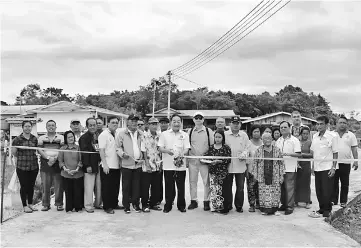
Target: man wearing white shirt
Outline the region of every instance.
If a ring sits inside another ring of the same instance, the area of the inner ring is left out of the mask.
[[[281,137],[276,141],[276,146],[280,149],[283,156],[285,164],[286,170],[284,177],[284,181],[281,187],[281,204],[280,211],[285,211],[286,215],[292,214],[294,209],[295,191],[296,180],[297,172],[297,157],[301,157],[301,147],[299,139],[291,135],[291,124],[286,121],[282,121],[280,124]]]
[[[338,140],[338,160],[347,159],[358,158],[357,144],[357,140],[355,135],[351,132],[347,130],[348,122],[347,118],[345,116],[341,116],[337,122],[337,129],[335,133]],[[336,168],[334,183],[334,189],[332,198],[332,202],[334,205],[338,205],[339,191],[339,181],[341,182],[340,203],[341,207],[345,207],[348,199],[349,181],[349,177],[351,169],[351,162],[342,162],[342,161],[338,163],[338,168]],[[357,170],[359,162],[355,161],[352,167]]]
[[[181,130],[182,122],[181,117],[176,114],[171,117],[171,129],[168,130],[161,133],[160,138],[158,143],[159,149],[162,153],[163,168],[164,172],[165,186],[165,199],[166,201],[163,212],[167,213],[171,211],[173,202],[175,198],[175,184],[177,187],[177,207],[180,212],[186,212],[185,189],[186,167],[185,161],[181,158],[186,154],[187,154],[190,148],[189,137],[187,133]]]
[[[118,199],[120,184],[120,168],[119,159],[116,152],[115,140],[115,136],[116,130],[118,126],[119,121],[117,117],[108,117],[108,128],[101,133],[98,138],[99,150],[100,155],[101,159],[101,164],[100,173],[102,188],[101,186],[103,204],[103,208],[106,213],[110,214],[114,214],[114,209],[118,209],[122,208],[118,206]]]
[[[334,176],[336,168],[337,161],[314,161],[312,171],[314,171],[315,179],[315,183],[316,193],[319,204],[319,210],[309,216],[313,217],[329,217],[332,207],[331,200],[334,184]],[[328,117],[324,116],[320,116],[316,118],[317,122],[317,127],[318,131],[313,137],[312,144],[310,148],[313,152],[315,160],[321,160],[338,159],[337,137],[330,131],[326,130],[329,123]]]
[[[138,213],[142,212],[139,206],[140,192],[140,181],[142,170],[140,160],[144,159],[141,152],[141,147],[142,135],[137,128],[138,128],[137,123],[140,118],[132,114],[128,117],[127,128],[125,129],[120,129],[116,135],[115,140],[116,146],[116,150],[118,155],[122,160],[122,167],[121,171],[122,175],[122,190],[123,200],[122,198],[125,213],[130,214],[130,195],[131,197],[132,203],[134,210]]]

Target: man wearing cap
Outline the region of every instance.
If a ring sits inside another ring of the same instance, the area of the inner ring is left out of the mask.
[[[233,194],[232,192],[233,178],[235,178],[236,184],[236,192],[234,202],[237,212],[241,213],[243,212],[244,194],[244,187],[246,167],[246,160],[249,149],[251,143],[246,133],[240,130],[241,126],[241,122],[240,117],[234,115],[231,120],[230,130],[225,132],[225,142],[231,149],[232,157],[239,157],[237,158],[232,158],[229,167],[229,173],[227,177],[225,185],[228,196],[227,198],[231,201],[223,204],[228,204],[230,211],[232,208],[232,204]]]
[[[141,146],[141,150],[143,154],[145,161],[145,168],[142,173],[141,180],[141,192],[142,212],[149,212],[150,209],[158,211],[162,210],[158,205],[160,189],[160,182],[162,174],[160,173],[161,165],[161,154],[157,146],[159,141],[160,133],[157,132],[159,122],[157,118],[151,117],[148,122],[149,124],[149,132],[145,132]],[[151,188],[151,194],[149,203],[148,207],[149,194],[150,186]]]
[[[204,210],[209,212],[210,208],[209,202],[210,198],[210,182],[209,176],[208,165],[200,163],[200,159],[189,159],[189,176],[190,188],[191,202],[187,209],[191,210],[198,207],[197,196],[197,187],[199,172],[203,181],[204,189]],[[196,112],[193,116],[193,120],[196,126],[188,131],[191,148],[189,155],[192,156],[202,156],[209,150],[209,146],[213,145],[214,141],[213,131],[203,125],[204,121],[204,116],[202,112]]]
[[[81,130],[80,120],[78,119],[72,119],[70,123],[70,127],[73,132],[75,136],[75,144],[78,145],[79,145],[79,141],[80,137],[84,134]]]
[[[161,118],[160,118],[159,122],[160,124],[160,128],[161,132],[167,131],[169,128],[169,119],[165,117]]]
[[[127,124],[127,128],[119,130],[117,134],[115,139],[116,145],[116,150],[118,155],[122,160],[122,167],[121,171],[122,175],[122,192],[123,200],[122,198],[125,213],[130,214],[130,194],[131,197],[133,208],[137,213],[142,212],[139,206],[140,192],[140,182],[142,170],[140,160],[144,159],[141,152],[142,133],[138,129],[138,125],[139,117],[133,114],[128,116]]]

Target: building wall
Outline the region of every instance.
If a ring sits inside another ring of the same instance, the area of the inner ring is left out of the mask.
[[[1,114],[1,130],[10,130],[10,126],[9,123],[7,123],[6,119],[9,118],[16,116],[18,114]]]
[[[292,123],[292,119],[291,116],[285,114],[281,114],[279,115],[267,118],[253,122],[253,124],[260,124],[258,125],[267,124],[273,124],[278,123],[285,120],[291,123]],[[302,123],[305,125],[312,125],[312,122],[308,120],[304,119],[302,119]]]
[[[37,123],[37,132],[40,133],[45,133],[46,131],[46,122],[49,120],[54,120],[57,124],[57,130],[55,131],[62,133],[66,131],[70,130],[70,121],[73,119],[79,119],[81,123],[82,126],[85,127],[85,122],[87,118],[95,116],[95,112],[94,112],[88,111],[90,112],[60,112],[38,113],[37,116],[38,120],[39,118],[43,121]]]

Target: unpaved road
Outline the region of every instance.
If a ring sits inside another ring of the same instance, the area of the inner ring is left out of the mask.
[[[119,210],[113,215],[105,214],[101,209],[92,214],[84,213],[73,213],[57,212],[54,207],[48,212],[35,212],[31,214],[25,214],[4,223],[1,232],[1,244],[5,247],[37,247],[41,246],[52,247],[74,247],[89,246],[93,247],[116,246],[120,247],[129,246],[145,247],[164,246],[210,246],[214,247],[231,246],[262,247],[267,246],[288,247],[292,246],[329,247],[361,247],[357,242],[336,230],[322,219],[312,219],[307,216],[310,210],[302,208],[296,208],[294,214],[287,216],[263,216],[258,212],[249,214],[247,200],[245,200],[244,213],[238,213],[233,210],[230,214],[226,216],[205,212],[200,208],[183,214],[174,209],[167,215],[162,212],[140,213],[131,212],[130,216]],[[351,173],[351,198],[361,187],[361,170]],[[317,210],[317,201],[314,191],[314,186],[312,181],[313,201],[313,208]],[[203,197],[201,178],[199,183],[199,200]],[[187,185],[186,197],[189,204],[189,190]]]

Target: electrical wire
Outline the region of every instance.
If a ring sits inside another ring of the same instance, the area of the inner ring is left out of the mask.
[[[289,0],[264,20],[256,26],[243,36],[237,40],[232,44],[224,49],[223,48],[227,45],[234,41],[234,40],[240,36],[240,34],[224,45],[219,49],[210,57],[207,58],[203,64],[200,64],[201,62],[196,63],[201,65],[197,66],[189,70],[189,69],[183,72],[184,73],[178,73],[177,71],[177,74],[182,74],[178,76],[183,76],[187,75],[209,63],[239,42],[241,40],[248,36],[248,35],[260,26],[275,14],[278,12],[288,4],[292,0]],[[248,30],[250,27],[264,16],[277,6],[281,1],[274,6],[259,18],[254,22],[245,30],[241,33],[241,34]],[[216,52],[220,52],[217,55]],[[222,49],[224,50],[219,50]]]
[[[176,74],[171,74],[176,77],[184,80],[199,86],[202,87],[208,87],[203,85],[202,85],[193,81],[183,77]],[[176,79],[172,80],[175,81],[175,80]]]

